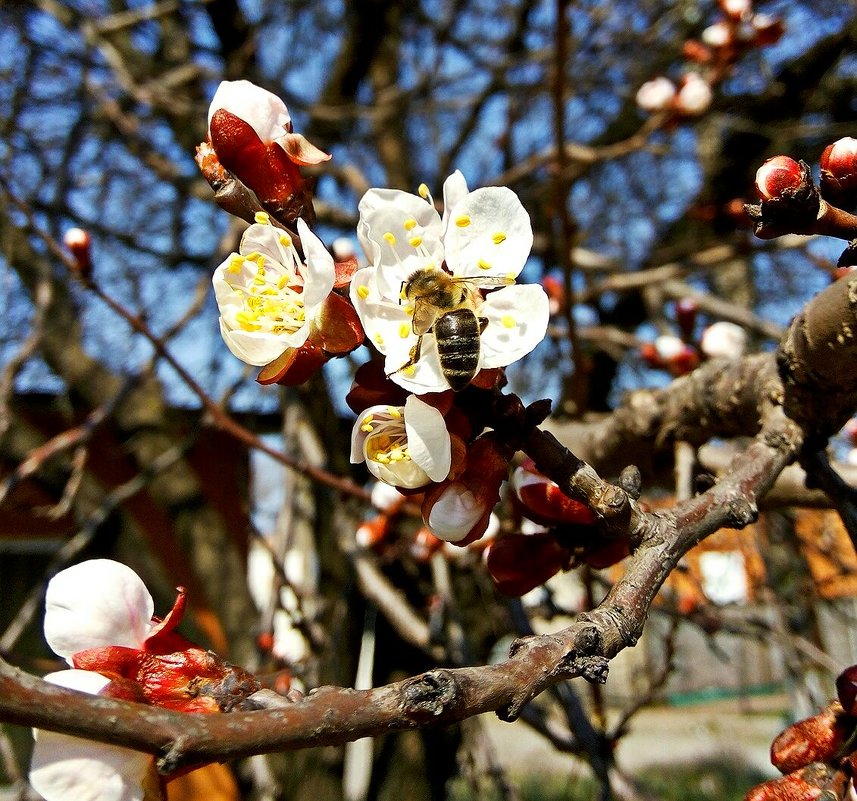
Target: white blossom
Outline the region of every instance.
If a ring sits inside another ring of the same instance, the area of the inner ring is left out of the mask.
[[[451,462],[451,441],[443,416],[440,411],[411,394],[403,407],[377,405],[367,409],[357,418],[352,431],[351,462],[356,463],[365,461],[370,472],[378,479],[393,486],[412,489],[444,480],[449,473]]]
[[[220,327],[223,338],[232,353],[247,364],[258,366],[267,365],[290,348],[297,348],[305,343],[322,304],[333,288],[335,273],[333,260],[321,241],[311,231],[303,220],[299,218],[297,225],[306,260],[301,260],[290,237],[286,231],[264,222],[251,225],[243,235],[238,253],[231,254],[216,270],[213,277],[215,295],[220,312]]]
[[[541,285],[513,285],[529,257],[533,239],[529,217],[516,195],[506,187],[486,187],[468,193],[463,176],[457,171],[443,184],[447,205],[442,219],[424,189],[426,199],[397,190],[375,189],[368,191],[359,204],[358,237],[371,265],[357,272],[351,284],[351,297],[368,338],[385,357],[385,369],[395,383],[416,394],[450,389],[440,366],[432,332],[423,335],[419,360],[405,369],[418,338],[413,329],[414,306],[402,304],[402,286],[418,269],[446,269],[453,279],[471,279],[474,287],[504,286],[474,300],[474,313],[487,321],[480,337],[478,369],[507,366],[533,350],[544,337],[549,317],[548,298]]]

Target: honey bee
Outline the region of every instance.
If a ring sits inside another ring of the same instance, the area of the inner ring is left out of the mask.
[[[399,372],[417,364],[420,357],[423,337],[426,333],[433,333],[442,374],[454,391],[461,391],[470,383],[478,370],[481,335],[488,323],[488,319],[477,315],[476,310],[482,299],[479,288],[510,285],[514,281],[502,277],[490,276],[469,278],[455,277],[436,267],[425,267],[414,271],[402,284],[401,299],[413,304],[412,330],[419,338],[411,350],[409,361],[393,373]]]

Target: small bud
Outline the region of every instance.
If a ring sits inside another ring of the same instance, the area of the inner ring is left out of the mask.
[[[676,301],[675,307],[676,321],[682,335],[685,340],[691,340],[693,336],[699,305],[695,299],[690,297],[685,297]]]
[[[380,515],[370,520],[365,521],[359,525],[355,533],[355,541],[360,548],[369,549],[374,549],[380,547],[388,537],[390,526],[389,518],[385,515]]]
[[[796,191],[801,186],[803,179],[801,164],[790,157],[780,155],[769,159],[757,170],[755,181],[755,186],[758,196],[763,200],[772,200],[780,197],[784,194]]]
[[[709,358],[738,358],[744,353],[747,342],[747,336],[745,330],[736,324],[725,321],[719,321],[706,328],[701,338],[700,347],[703,353]]]
[[[684,352],[685,343],[678,337],[674,335],[661,335],[656,338],[654,342],[655,350],[662,363],[667,363],[671,360],[680,356]]]
[[[783,773],[789,773],[813,762],[823,762],[831,759],[850,734],[850,730],[840,705],[834,702],[821,712],[815,715],[797,722],[785,729],[771,744],[771,763]]]
[[[675,108],[679,113],[689,116],[697,116],[707,112],[713,100],[713,93],[709,83],[695,73],[687,73],[675,99]]]
[[[689,61],[701,64],[709,63],[712,59],[712,51],[701,42],[693,39],[684,42],[682,49],[682,55]]]
[[[766,14],[755,14],[752,19],[751,24],[755,32],[753,44],[758,47],[774,44],[781,38],[785,31],[785,25],[781,20]]]
[[[837,695],[842,706],[846,714],[853,715],[857,712],[857,665],[852,665],[841,672],[836,680]]]
[[[91,277],[92,273],[91,248],[91,241],[90,236],[86,230],[79,228],[70,228],[65,233],[63,239],[64,243],[71,253],[74,258],[76,267],[75,270],[77,277],[85,281]]]
[[[636,103],[642,110],[650,112],[658,112],[666,110],[672,103],[676,95],[676,88],[672,81],[665,77],[661,76],[646,82],[639,89],[636,95]]]
[[[827,146],[823,152],[820,161],[820,186],[823,197],[832,201],[849,207],[857,203],[857,139],[850,137],[844,137]]]
[[[705,28],[701,35],[702,42],[710,48],[722,48],[732,44],[733,38],[733,27],[724,22],[719,22]]]
[[[752,9],[752,0],[720,0],[719,4],[723,12],[732,19],[738,20],[750,13]]]

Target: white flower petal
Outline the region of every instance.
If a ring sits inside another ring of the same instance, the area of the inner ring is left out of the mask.
[[[408,363],[410,356],[410,349],[388,348],[385,363],[385,369],[391,380],[403,388],[417,395],[429,392],[436,392],[448,390],[450,386],[443,374],[439,361],[433,334],[425,334],[422,340],[420,358],[412,370],[405,371],[400,369],[403,365]],[[416,340],[415,335],[409,345],[414,346]]]
[[[506,187],[484,187],[469,193],[451,210],[451,224],[444,240],[446,263],[457,277],[469,277],[491,275],[516,277],[521,271],[531,251],[533,240],[530,218],[516,194]],[[458,220],[469,219],[469,225],[459,225]]]
[[[408,443],[408,451],[413,461],[419,465],[434,482],[440,482],[447,478],[451,464],[451,441],[443,416],[439,410],[423,402],[414,394],[406,399],[404,414]]]
[[[222,316],[219,322],[222,337],[229,350],[240,360],[251,366],[263,366],[268,364],[278,357],[289,347],[299,347],[306,341],[309,331],[309,324],[305,325],[295,333],[288,335],[276,335],[265,332],[249,332],[238,329],[230,329]]]
[[[393,486],[405,489],[415,489],[425,486],[431,482],[429,476],[414,462],[409,460],[390,464],[383,464],[369,459],[367,466],[371,474],[380,480]]]
[[[223,108],[251,125],[261,140],[267,144],[288,133],[291,121],[287,107],[281,99],[272,93],[246,80],[221,82],[210,104],[208,116],[209,127],[213,115],[219,108]]]
[[[152,598],[139,576],[127,566],[111,560],[100,559],[87,561],[61,571],[49,582],[46,595],[46,610],[44,628],[46,640],[54,652],[68,661],[73,654],[88,648],[114,645],[140,648],[149,632],[154,606]]]
[[[488,295],[478,313],[489,320],[481,339],[480,367],[487,368],[507,366],[530,352],[544,339],[549,319],[549,300],[541,285],[526,284],[506,287]]]
[[[414,256],[416,250],[408,241],[417,234],[422,240],[421,246],[426,254],[424,261],[434,261],[439,265],[443,257],[443,250],[440,240],[441,232],[441,218],[434,207],[418,196],[395,189],[370,189],[359,202],[358,209],[360,213],[357,234],[368,260],[375,266],[382,264],[394,264]],[[395,240],[393,245],[383,238],[386,233],[392,234]],[[404,226],[410,219],[416,225],[410,230]]]
[[[149,755],[128,749],[90,741],[44,730],[34,730],[35,741],[29,777],[33,788],[48,801],[141,801],[144,797],[143,783],[148,772],[154,769],[153,759]],[[110,683],[109,679],[97,673],[79,670],[67,670],[46,675],[45,680],[57,685],[96,695]]]
[[[431,508],[426,524],[437,537],[448,542],[457,542],[465,538],[484,514],[485,510],[474,494],[474,493],[460,485],[452,484],[441,495]]]
[[[335,277],[335,270],[333,258],[320,240],[309,228],[303,219],[298,219],[297,224],[298,233],[301,239],[306,263],[303,273],[305,283],[303,291],[305,308],[307,309],[307,317],[329,295],[333,288]]]
[[[445,181],[443,185],[443,198],[444,208],[442,220],[442,229],[444,238],[447,232],[452,208],[469,192],[466,180],[460,170],[455,170]]]

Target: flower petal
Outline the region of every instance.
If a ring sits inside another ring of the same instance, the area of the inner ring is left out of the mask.
[[[511,364],[533,350],[545,338],[549,317],[549,298],[540,285],[526,284],[507,287],[489,294],[480,310],[480,314],[489,320],[481,340],[480,368],[502,367]]]
[[[451,464],[451,442],[444,418],[439,410],[425,403],[412,394],[406,401],[404,415],[408,444],[408,451],[413,461],[421,467],[433,482],[440,482],[447,478]]]
[[[321,241],[311,230],[303,219],[297,219],[297,226],[298,233],[301,239],[306,265],[302,272],[305,281],[303,292],[304,304],[308,317],[322,302],[329,295],[333,288],[335,276],[334,260]]]
[[[451,482],[432,506],[427,517],[424,513],[424,521],[430,530],[439,538],[448,542],[458,542],[464,539],[483,516],[486,510],[477,498],[474,493],[458,482]]]
[[[213,113],[222,107],[251,125],[263,142],[269,144],[275,140],[288,134],[291,128],[291,119],[286,105],[279,97],[247,80],[221,82],[210,104],[208,116],[209,127]]]
[[[359,240],[369,261],[375,266],[382,264],[395,264],[415,255],[415,250],[409,241],[413,235],[419,235],[427,257],[422,261],[435,261],[438,267],[443,257],[443,248],[440,242],[441,230],[441,218],[434,207],[418,196],[395,189],[370,189],[361,199],[358,208],[360,214],[357,232]],[[393,234],[394,242],[390,243],[383,236],[388,233]],[[411,225],[410,220],[415,223],[413,228],[405,227]]]
[[[456,170],[444,181],[443,188],[443,196],[444,208],[442,220],[442,228],[443,236],[446,237],[452,208],[469,192],[466,180],[460,170]]]
[[[461,277],[472,277],[490,275],[516,277],[521,271],[531,251],[533,240],[530,218],[516,194],[506,187],[484,187],[469,193],[456,204],[450,215],[454,225],[450,225],[444,240],[446,263],[455,275]],[[465,220],[469,221],[464,226],[457,223]]]
[[[34,734],[35,740],[29,777],[33,788],[48,801],[142,801],[145,796],[144,783],[154,768],[154,761],[150,755],[125,748],[94,742],[39,729]],[[111,682],[106,677],[88,671],[68,670],[46,676],[46,680],[59,685],[95,694]]]
[[[309,331],[309,324],[305,325],[295,333],[287,335],[276,335],[265,332],[252,332],[230,329],[221,316],[220,321],[221,335],[230,351],[239,359],[247,364],[255,366],[264,366],[275,360],[289,347],[299,347],[306,341]]]
[[[302,166],[313,165],[321,163],[331,159],[331,155],[326,153],[308,141],[301,133],[288,133],[276,140],[277,144],[286,152],[290,160]]]
[[[75,653],[89,648],[113,645],[141,648],[149,631],[154,607],[152,598],[139,576],[127,566],[111,560],[100,559],[87,561],[61,571],[48,583],[44,627],[46,640],[54,652],[68,661]]]

